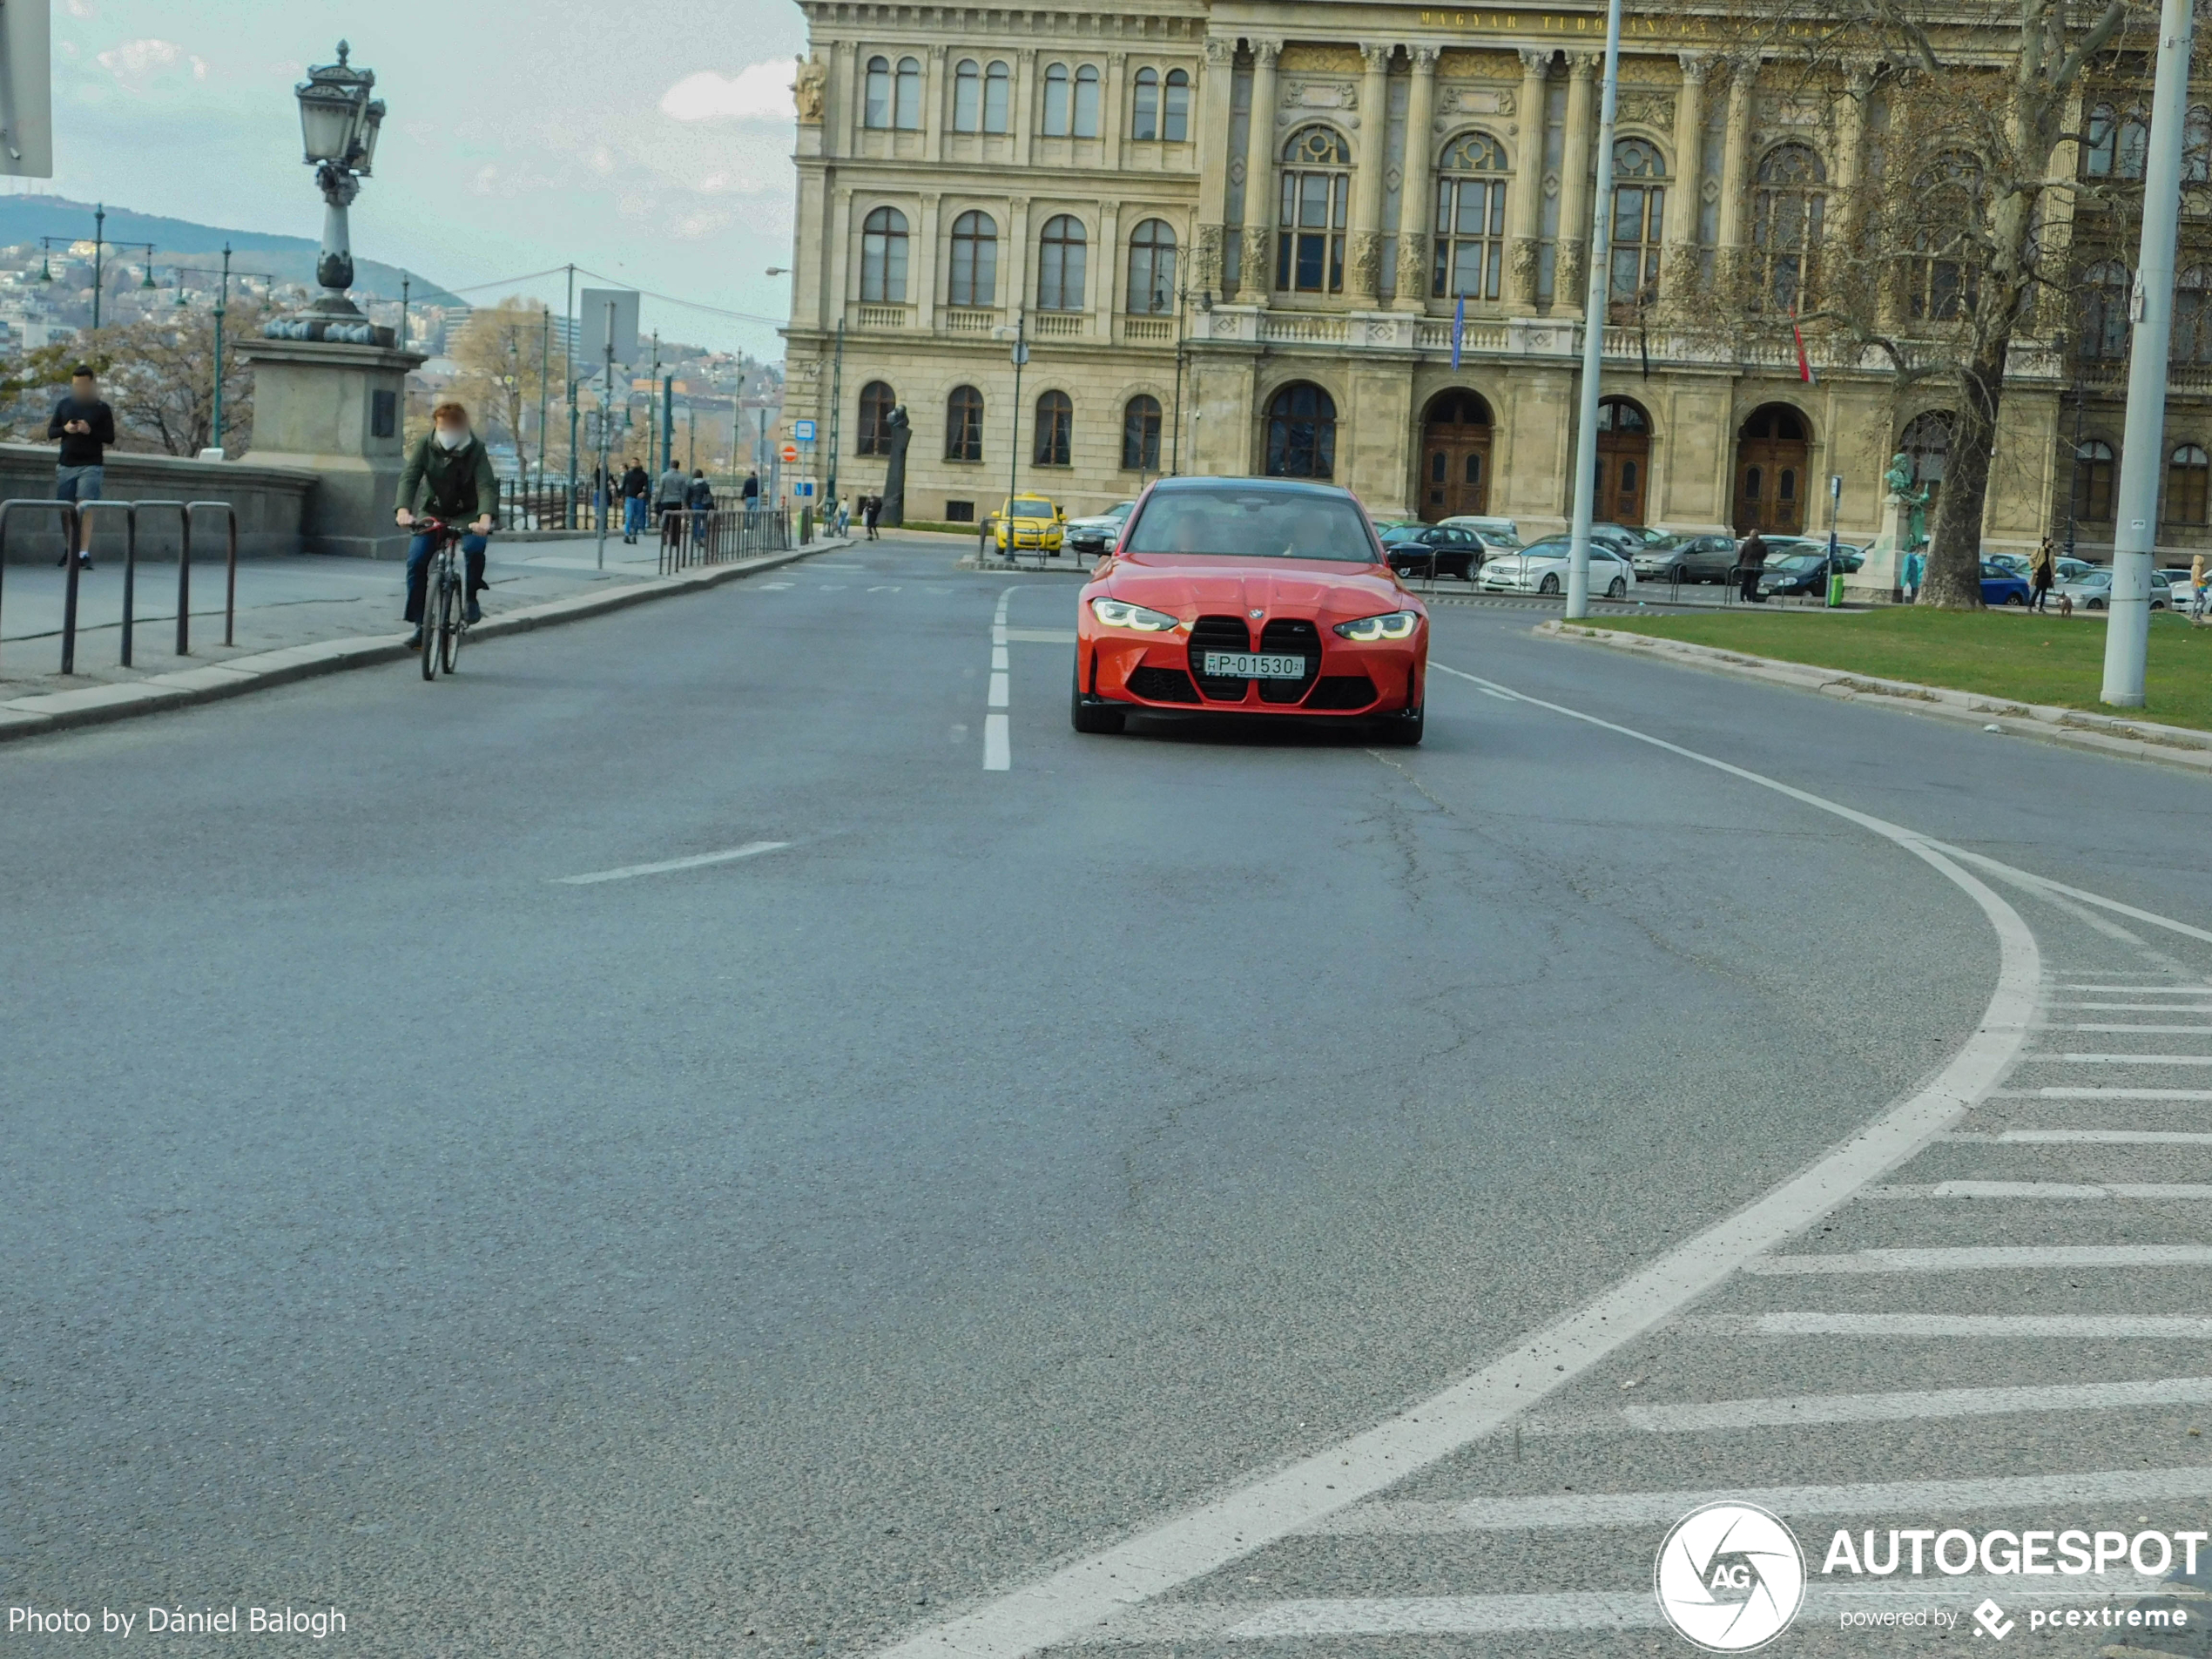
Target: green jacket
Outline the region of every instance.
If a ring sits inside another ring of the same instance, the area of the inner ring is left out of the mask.
[[[497,524],[498,483],[482,441],[472,434],[469,442],[456,450],[448,450],[436,443],[434,433],[421,439],[410,455],[400,482],[395,507],[414,513],[427,509],[458,528],[487,515]]]

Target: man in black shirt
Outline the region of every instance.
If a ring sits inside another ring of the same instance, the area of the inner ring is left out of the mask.
[[[88,365],[79,363],[72,372],[71,393],[57,402],[49,423],[49,437],[59,440],[57,475],[57,499],[81,504],[103,498],[105,447],[117,440],[111,408],[98,397],[95,371]],[[78,534],[77,553],[83,569],[92,568],[88,551],[89,525],[80,517]],[[69,556],[65,550],[61,563],[66,565]]]

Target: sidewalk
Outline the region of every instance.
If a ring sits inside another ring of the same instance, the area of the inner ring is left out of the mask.
[[[120,667],[121,561],[103,561],[80,577],[75,674],[58,673],[65,573],[59,566],[11,564],[0,573],[0,738],[199,701],[303,676],[399,658],[405,651],[404,567],[401,563],[299,556],[239,562],[234,645],[222,645],[226,569],[221,559],[195,559],[192,571],[190,656],[174,652],[178,569],[175,562],[141,562],[137,570],[133,666]],[[792,551],[658,576],[658,541],[628,546],[610,536],[604,570],[597,567],[596,536],[503,545],[495,536],[487,562],[484,621],[471,631],[478,639],[589,616],[632,602],[705,588],[849,543],[820,539]]]

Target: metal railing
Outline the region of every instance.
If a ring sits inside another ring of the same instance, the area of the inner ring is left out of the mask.
[[[190,655],[190,634],[192,514],[217,510],[225,516],[226,539],[224,645],[234,645],[238,547],[237,516],[232,502],[214,501],[98,501],[82,503],[40,498],[16,498],[0,502],[0,572],[4,572],[7,529],[21,511],[60,511],[65,539],[65,579],[59,673],[74,675],[82,562],[77,556],[80,524],[84,529],[87,557],[94,514],[121,511],[125,520],[119,664],[132,667],[135,644],[136,535],[139,513],[151,509],[172,510],[178,514],[179,548],[175,655]]]
[[[793,545],[789,512],[773,509],[668,509],[662,513],[658,571],[664,577],[689,568],[739,561],[790,550]]]

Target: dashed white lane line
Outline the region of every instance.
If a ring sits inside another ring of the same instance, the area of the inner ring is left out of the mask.
[[[1989,1339],[2080,1341],[2130,1339],[2212,1341],[2212,1318],[2200,1316],[1991,1315],[1918,1313],[1836,1313],[1819,1312],[1782,1312],[1762,1314],[1695,1316],[1680,1321],[1682,1327],[1702,1334],[1797,1337],[1838,1336],[1862,1339]]]
[[[1067,1640],[1118,1611],[1212,1573],[1455,1453],[1618,1351],[1928,1143],[1983,1098],[2017,1057],[2045,978],[2037,941],[2011,904],[1915,832],[1666,740],[1499,686],[1499,693],[1666,752],[1858,825],[1922,859],[1974,900],[1997,934],[2000,959],[1996,987],[1979,1027],[1925,1088],[1899,1102],[1794,1177],[1669,1251],[1476,1372],[1373,1427],[1265,1474],[884,1649],[894,1659],[1011,1659]],[[1485,687],[1491,683],[1433,662],[1431,668]],[[995,621],[1002,625],[1008,589]]]
[[[1876,1248],[1835,1253],[1764,1257],[1746,1263],[1743,1270],[1749,1276],[1840,1275],[2189,1266],[2212,1265],[2212,1245],[2156,1244],[2153,1245],[2061,1245],[1905,1248]]]
[[[657,874],[743,860],[786,847],[791,844],[779,841],[759,841],[722,851],[577,875],[552,879],[556,884],[586,885]]]
[[[1010,770],[1010,736],[1008,715],[992,712],[985,718],[983,769],[1001,772]]]
[[[1011,597],[1019,588],[1009,585],[999,597],[991,625],[992,660],[987,693],[987,709],[1001,711],[1010,707],[1010,661],[1007,647],[1009,636],[1007,620]],[[988,712],[984,723],[983,767],[986,771],[1006,772],[1011,769],[1010,718],[1006,712]]]

